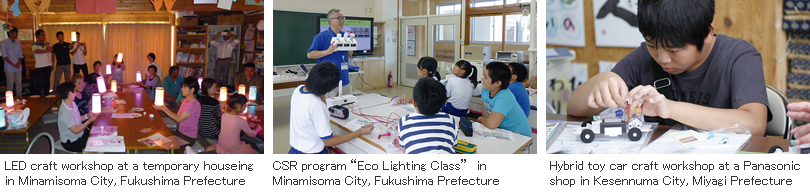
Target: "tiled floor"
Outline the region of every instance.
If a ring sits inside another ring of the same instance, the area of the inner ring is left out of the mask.
[[[273,98],[273,125],[273,154],[287,154],[290,148],[289,141],[289,123],[290,101],[290,96],[284,96],[280,97]],[[366,93],[379,93],[390,97],[395,95],[398,96],[413,97],[413,88],[409,87],[397,85],[391,88],[378,88],[376,92],[374,89],[368,89],[360,90]],[[531,147],[531,153],[536,153],[537,149],[536,140]],[[536,134],[533,134],[533,139],[537,140]]]

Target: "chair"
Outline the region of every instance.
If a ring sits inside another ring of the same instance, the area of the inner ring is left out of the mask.
[[[766,91],[768,99],[769,106],[769,110],[772,116],[769,117],[768,122],[766,128],[765,136],[780,136],[784,139],[790,140],[792,136],[789,132],[793,127],[794,120],[791,118],[786,116],[787,111],[787,106],[790,102],[785,95],[778,90],[771,86],[766,85]]]
[[[38,143],[39,138],[43,138],[41,137],[47,138],[47,142],[50,146],[50,154],[54,154],[55,152],[55,146],[53,137],[48,133],[47,132],[43,132],[34,137],[32,141],[30,143],[26,151],[26,154],[30,154],[30,152],[33,147],[36,143]]]

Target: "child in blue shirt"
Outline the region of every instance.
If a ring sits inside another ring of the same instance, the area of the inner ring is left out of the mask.
[[[452,72],[455,77],[448,78],[445,86],[447,93],[447,101],[442,108],[441,111],[459,117],[464,117],[468,114],[469,104],[474,90],[478,82],[477,79],[477,68],[465,60],[460,60],[455,65]]]
[[[348,134],[333,136],[329,121],[329,115],[326,107],[325,94],[336,88],[341,78],[339,69],[334,63],[327,61],[319,63],[312,68],[304,85],[298,86],[295,90],[291,98],[290,123],[290,147],[289,154],[327,154],[328,152],[325,147],[338,145],[362,135],[370,134],[373,129],[373,125],[369,124]]]
[[[508,89],[512,92],[521,108],[525,114],[528,119],[529,113],[530,115],[531,104],[528,93],[524,86],[522,82],[526,80],[527,76],[527,71],[526,67],[522,64],[513,62],[508,64],[512,74],[510,82]]]
[[[498,128],[509,130],[525,136],[531,136],[532,132],[528,119],[520,107],[511,91],[507,89],[511,79],[511,72],[508,66],[501,62],[491,62],[486,67],[482,80],[483,87],[481,97],[484,104],[485,110],[484,116],[479,117],[476,121],[491,129]]]
[[[400,118],[398,127],[399,135],[398,139],[400,147],[404,148],[407,154],[451,154],[455,153],[454,147],[457,143],[458,133],[457,126],[454,119],[449,115],[440,111],[446,99],[446,91],[443,85],[438,81],[431,78],[423,77],[416,84],[413,89],[414,96],[413,103],[417,113],[412,113]]]

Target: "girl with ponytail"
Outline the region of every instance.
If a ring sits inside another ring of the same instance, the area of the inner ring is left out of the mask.
[[[441,81],[441,77],[438,71],[437,72],[438,64],[438,63],[436,59],[432,57],[421,57],[417,64],[417,72],[420,77],[434,77],[437,81]]]
[[[448,98],[441,111],[459,117],[466,117],[468,110],[470,101],[472,97],[473,91],[477,84],[477,68],[465,60],[456,61],[452,74],[455,76],[448,78],[446,86],[447,94]]]

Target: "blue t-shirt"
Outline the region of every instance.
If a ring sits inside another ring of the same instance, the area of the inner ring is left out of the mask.
[[[337,37],[337,34],[330,29],[328,29],[317,34],[314,38],[310,47],[307,51],[308,53],[314,50],[318,50],[320,51],[327,50],[331,45],[331,41],[332,37]],[[318,59],[318,63],[325,61],[329,61],[332,62],[340,68],[341,63],[350,61],[349,56],[347,51],[338,51],[331,54]],[[344,86],[349,84],[350,82],[348,75],[349,72],[347,68],[346,70],[341,69],[341,79]]]
[[[531,108],[531,103],[527,91],[522,84],[523,83],[518,82],[514,82],[508,86],[508,88],[514,96],[521,109],[522,109],[526,116],[528,118]]]
[[[481,99],[485,105],[487,114],[491,115],[493,111],[505,115],[498,128],[509,130],[530,137],[532,133],[530,125],[528,120],[522,109],[520,107],[511,91],[507,90],[501,90],[492,98],[489,97],[490,92],[486,89],[482,89]]]

